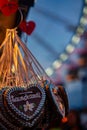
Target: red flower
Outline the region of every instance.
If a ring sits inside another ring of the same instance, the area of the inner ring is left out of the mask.
[[[7,16],[8,16],[14,13],[18,10],[18,5],[16,1],[12,1],[4,0],[0,0],[0,9],[3,14]]]
[[[22,21],[19,27],[21,30],[22,31],[28,34],[28,35],[32,35],[31,34],[33,31],[35,27],[35,22],[31,21],[27,22],[26,21]]]

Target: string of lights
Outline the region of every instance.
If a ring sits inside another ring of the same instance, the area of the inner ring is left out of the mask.
[[[87,0],[84,1],[84,6],[82,11],[82,15],[80,19],[78,27],[76,29],[75,33],[72,37],[71,40],[67,45],[64,51],[64,52],[59,55],[58,59],[55,60],[50,67],[49,67],[44,71],[46,72],[48,76],[52,76],[54,74],[55,70],[60,68],[64,62],[68,59],[71,53],[73,53],[73,52],[78,44],[80,43],[81,37],[83,34],[85,30],[87,23]]]

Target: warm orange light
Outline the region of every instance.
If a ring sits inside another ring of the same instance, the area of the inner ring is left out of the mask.
[[[67,117],[63,117],[62,119],[62,123],[66,123],[68,120],[68,118]]]

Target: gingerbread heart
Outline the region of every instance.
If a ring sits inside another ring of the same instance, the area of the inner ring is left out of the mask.
[[[20,120],[21,124],[22,124],[23,121],[23,125],[24,127],[24,122],[27,122],[27,126],[31,126],[35,124],[37,121],[39,117],[41,117],[42,112],[44,105],[46,96],[45,93],[44,89],[41,86],[37,85],[31,85],[26,88],[22,87],[15,87],[7,89],[4,95],[5,107],[6,109],[10,111],[10,114],[8,115],[12,115],[13,113],[13,117],[16,116],[16,118],[14,118]]]
[[[58,87],[57,87],[53,84],[51,83],[49,86],[48,93],[49,99],[55,108],[55,109],[59,116],[60,115],[62,117],[66,116],[65,115],[65,107],[64,102],[60,94],[59,93]]]

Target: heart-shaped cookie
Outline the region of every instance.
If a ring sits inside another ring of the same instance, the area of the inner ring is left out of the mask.
[[[10,112],[11,117],[13,114],[13,118],[14,116],[17,118],[14,118],[20,120],[20,122],[27,122],[27,126],[32,126],[31,124],[35,125],[34,124],[36,123],[40,116],[41,116],[45,101],[46,96],[45,93],[44,89],[41,86],[37,85],[33,84],[35,85],[31,85],[25,88],[23,87],[16,87],[10,88],[5,91],[4,97],[5,109],[6,107],[7,111],[11,111]],[[8,113],[9,115],[9,112]],[[24,124],[23,125],[24,127]]]
[[[6,130],[10,129],[17,130],[22,130],[20,128],[15,126],[10,122],[8,121],[10,120],[8,120],[3,116],[1,112],[0,113],[0,130]]]
[[[65,107],[64,102],[60,94],[59,93],[58,86],[57,88],[54,84],[50,83],[48,87],[48,91],[47,89],[48,93],[48,96],[50,101],[51,101],[53,108],[53,110],[55,106],[55,112],[57,112],[59,116],[60,115],[62,117],[66,116],[65,115]],[[56,115],[57,115],[57,114],[56,113]]]

